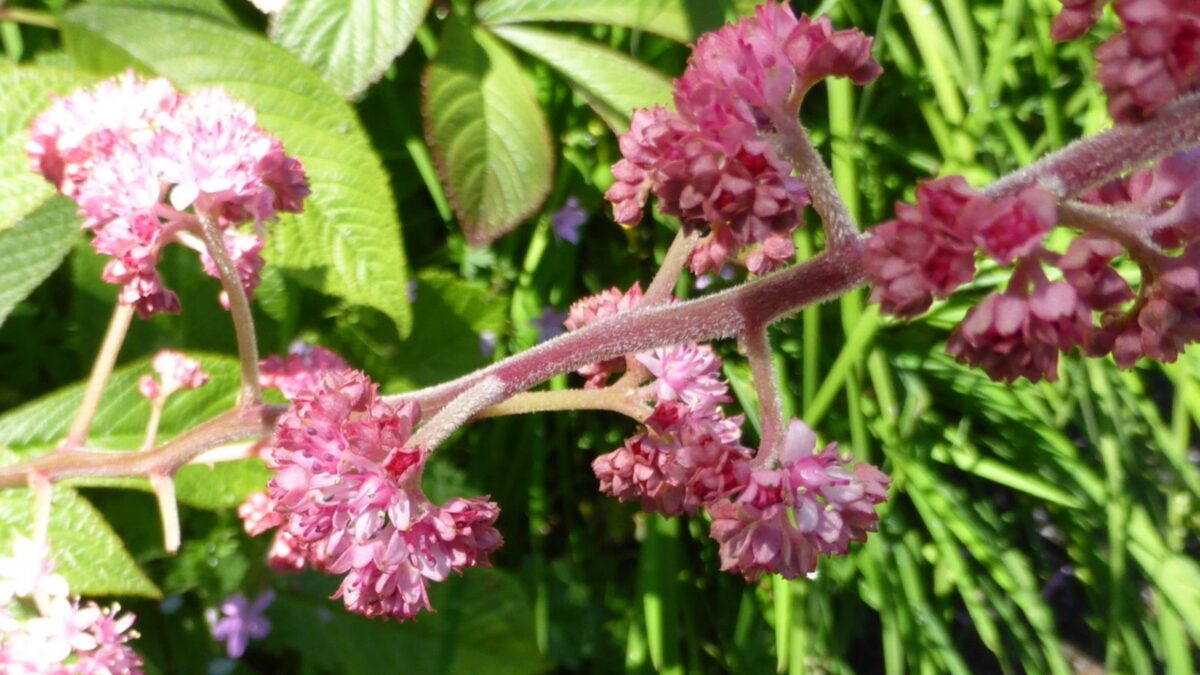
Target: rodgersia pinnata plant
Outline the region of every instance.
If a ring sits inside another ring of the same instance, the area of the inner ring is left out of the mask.
[[[984,265],[1004,270],[1004,289],[978,299],[953,331],[945,348],[960,362],[1005,382],[1055,380],[1062,354],[1076,352],[1128,367],[1145,358],[1169,363],[1200,336],[1200,57],[1200,6],[1186,0],[1115,0],[1121,30],[1097,48],[1098,72],[1115,125],[983,186],[961,175],[930,176],[882,223],[861,232],[802,122],[806,95],[831,77],[865,87],[884,75],[871,37],[773,2],[697,40],[669,105],[633,111],[606,196],[615,222],[639,228],[651,209],[679,223],[678,232],[654,278],[576,300],[565,315],[548,305],[537,323],[539,344],[458,379],[395,395],[329,348],[302,344],[261,361],[249,303],[263,279],[264,255],[279,213],[301,213],[311,190],[304,166],[257,120],[255,112],[219,87],[188,90],[129,72],[55,100],[33,120],[28,151],[34,169],[77,205],[94,250],[106,257],[102,280],[119,286],[119,302],[70,432],[51,454],[0,468],[0,486],[31,486],[36,497],[32,538],[13,553],[22,560],[0,594],[0,665],[35,672],[47,662],[65,672],[133,672],[141,666],[130,646],[132,616],[67,598],[47,553],[50,484],[79,477],[146,477],[159,503],[166,551],[181,548],[174,477],[187,464],[261,457],[272,477],[236,509],[248,535],[270,535],[268,567],[281,575],[309,569],[339,578],[334,598],[358,615],[407,621],[433,609],[431,586],[486,565],[505,540],[496,524],[505,505],[478,493],[431,499],[421,481],[434,453],[462,426],[501,416],[552,411],[605,411],[631,418],[635,430],[617,446],[589,459],[600,492],[666,517],[687,517],[705,524],[722,569],[752,581],[767,573],[792,579],[816,573],[825,557],[844,555],[876,530],[892,481],[886,472],[784,414],[769,328],[782,317],[870,284],[872,302],[899,320],[913,320],[973,282]],[[200,363],[177,351],[161,351],[136,389],[152,406],[142,447],[120,453],[88,447],[88,429],[132,318],[187,311],[159,273],[164,248],[172,243],[195,250],[199,269],[220,280],[240,355],[240,392],[235,407],[159,443],[157,431],[171,395],[209,381]],[[233,594],[211,616],[212,631],[235,659],[271,629],[262,613],[275,596],[269,588],[254,600]],[[715,344],[733,338],[752,375],[760,433],[746,433]],[[1098,20],[1105,1],[1067,1],[1052,28],[1055,40],[1077,40]],[[599,226],[574,196],[551,219],[556,238],[573,245]],[[747,271],[748,283],[686,300],[672,296],[685,269],[709,283],[734,267]],[[798,261],[797,235],[803,227],[819,228],[820,252]],[[534,390],[553,376],[568,374],[575,388]],[[489,329],[477,348],[489,357],[498,340]],[[26,638],[36,632],[53,647],[29,651]]]

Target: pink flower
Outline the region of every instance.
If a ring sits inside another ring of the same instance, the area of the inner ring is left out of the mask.
[[[260,235],[228,230],[223,233],[224,245],[248,299],[252,299],[255,291],[261,280],[260,274],[264,263],[260,253],[265,243]],[[204,271],[211,277],[220,279],[220,273],[213,258],[205,247],[199,251]],[[229,308],[228,294],[222,289],[218,299],[225,309]]]
[[[234,595],[224,601],[220,607],[220,618],[213,612],[207,616],[214,639],[225,642],[228,656],[234,659],[240,658],[244,654],[250,640],[263,639],[271,632],[271,623],[263,614],[276,598],[273,590],[267,589],[250,602],[241,594]]]
[[[1156,243],[1169,249],[1188,244],[1200,236],[1200,150],[1190,150],[1164,158],[1150,168],[1135,171],[1125,178],[1115,180],[1085,195],[1083,199],[1091,203],[1124,207],[1134,206],[1146,216],[1140,226],[1141,230],[1148,233]]]
[[[606,318],[636,308],[642,297],[642,290],[636,281],[629,291],[623,292],[616,287],[581,299],[571,305],[564,325],[568,331],[573,331]],[[577,370],[578,374],[586,379],[585,388],[599,388],[605,385],[610,375],[622,372],[625,366],[625,357],[617,357],[600,363],[589,364]]]
[[[1095,50],[1099,65],[1097,76],[1109,97],[1109,112],[1119,122],[1136,122],[1152,115],[1165,105],[1200,86],[1200,6],[1193,0],[1117,0],[1115,7],[1124,29]]]
[[[199,388],[209,381],[209,374],[203,371],[199,362],[179,352],[168,350],[160,350],[152,360],[152,367],[158,375],[158,380],[149,375],[143,376],[139,381],[139,392],[148,399],[167,398],[178,390]]]
[[[1056,17],[1052,25],[1052,39],[1059,42],[1074,40],[1084,35],[1098,20],[1104,7],[1110,0],[1061,0],[1063,8]]]
[[[934,296],[945,297],[975,276],[973,223],[964,217],[968,204],[980,197],[979,193],[969,187],[960,175],[919,183],[916,204],[896,203],[896,218],[872,229],[864,262],[867,276],[873,286],[871,301],[881,303],[883,311],[904,318],[912,318],[928,309]]]
[[[1058,353],[1083,344],[1089,339],[1092,327],[1091,312],[1070,284],[1064,282],[1044,283],[1029,298],[1013,291],[991,295],[969,312],[963,322],[954,329],[947,344],[947,351],[963,363],[982,368],[991,378],[1011,383],[1022,376],[1034,382],[1044,379],[1057,380]]]
[[[1143,289],[1144,301],[1129,313],[1107,317],[1089,345],[1089,352],[1096,355],[1111,352],[1118,365],[1127,368],[1144,356],[1164,363],[1174,361],[1187,345],[1200,340],[1200,244],[1193,244],[1179,257],[1163,259],[1157,276],[1148,288]]]
[[[350,366],[341,356],[325,348],[298,341],[290,345],[288,357],[284,358],[273,354],[260,363],[259,369],[261,385],[265,387],[278,389],[289,399],[293,398],[302,391],[313,388],[318,385],[325,372],[349,370]]]
[[[129,640],[138,638],[138,632],[131,630],[136,618],[131,613],[119,614],[120,605],[115,603],[110,607],[100,609],[100,616],[91,624],[90,631],[96,645],[93,649],[77,653],[78,660],[74,672],[80,675],[128,675],[142,672],[143,659],[128,645]]]
[[[994,201],[984,198],[974,199],[964,210],[961,216],[974,230],[974,239],[977,246],[1002,265],[1010,265],[1018,258],[1028,255],[1040,246],[1047,233],[1054,227],[1057,219],[1057,199],[1052,195],[1039,187],[1030,187],[1015,196]]]
[[[242,519],[244,528],[247,534],[251,536],[256,536],[268,530],[279,526],[285,521],[284,517],[275,510],[275,504],[265,492],[256,492],[249,495],[243,503],[237,509],[238,516]]]
[[[303,544],[292,534],[288,530],[281,529],[276,532],[267,556],[268,567],[278,573],[294,573],[302,571],[308,564]],[[312,561],[314,569],[323,569],[327,561],[320,559]]]
[[[847,553],[850,541],[864,541],[868,532],[877,529],[876,505],[886,500],[889,478],[869,464],[858,464],[851,471],[843,467],[849,461],[838,456],[835,443],[815,455],[816,437],[801,421],[793,420],[788,430],[779,468],[752,471],[746,489],[734,500],[722,500],[708,508],[713,519],[710,534],[719,544],[723,570],[739,572],[751,581],[763,573],[777,573],[788,579],[814,572],[818,555],[841,555]]]
[[[315,386],[293,396],[291,409],[281,417],[273,442],[271,461],[278,471],[267,487],[276,509],[287,518],[282,530],[294,539],[281,542],[288,547],[300,547],[313,565],[335,574],[346,574],[337,594],[352,612],[407,619],[428,606],[425,581],[442,581],[450,571],[461,572],[467,567],[487,564],[488,555],[503,541],[493,526],[499,509],[485,498],[455,499],[440,507],[431,504],[419,487],[426,451],[405,446],[419,418],[419,409],[409,402],[395,407],[376,398],[376,385],[360,372],[349,370],[327,370]]]
[[[1103,311],[1134,299],[1134,294],[1130,286],[1111,265],[1112,260],[1125,252],[1119,244],[1108,239],[1092,236],[1082,236],[1074,239],[1063,256],[1059,259],[1057,266],[1062,270],[1064,278],[1074,288],[1080,299],[1094,311]]]
[[[692,343],[657,349],[635,357],[657,378],[654,383],[659,401],[681,401],[693,410],[705,412],[715,409],[718,404],[732,400],[728,395],[728,386],[720,377],[721,361],[709,346]]]

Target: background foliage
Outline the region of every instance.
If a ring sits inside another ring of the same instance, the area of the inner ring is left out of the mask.
[[[1059,383],[1005,387],[950,362],[941,345],[970,300],[1003,280],[985,271],[973,288],[910,327],[881,320],[859,292],[785,322],[774,333],[790,410],[896,478],[879,533],[808,580],[749,583],[721,573],[703,518],[665,521],[598,495],[588,464],[631,431],[627,422],[601,414],[540,416],[474,423],[439,451],[427,480],[433,496],[490,493],[501,506],[505,542],[494,571],[474,571],[438,590],[437,613],[407,625],[361,621],[329,600],[329,578],[272,576],[261,563],[267,542],[246,538],[231,507],[267,478],[261,462],[190,467],[179,476],[185,544],[177,557],[163,554],[153,500],[136,481],[57,487],[51,535],[64,572],[78,593],[119,596],[139,614],[140,648],[153,672],[566,672],[1066,672],[1106,667],[1115,671],[1193,673],[1200,630],[1200,566],[1196,564],[1200,353],[1120,373],[1107,361],[1066,360]],[[612,224],[601,198],[631,108],[669,101],[669,79],[681,73],[690,41],[753,3],[709,0],[293,0],[270,22],[241,0],[17,1],[47,26],[0,22],[0,409],[0,463],[47,451],[63,433],[115,297],[67,204],[24,167],[24,129],[47,97],[128,67],[167,76],[185,88],[219,84],[257,109],[262,123],[303,160],[314,185],[305,213],[274,225],[255,311],[265,352],[282,352],[295,337],[330,346],[394,391],[436,383],[487,363],[478,340],[488,330],[500,337],[494,359],[534,344],[537,317],[594,291],[648,280],[672,235],[670,222],[625,231]],[[866,223],[881,221],[921,176],[963,172],[977,185],[1108,123],[1089,51],[1113,23],[1080,44],[1054,45],[1047,36],[1058,0],[830,0],[792,5],[874,33],[885,76],[864,91],[836,81],[810,95],[803,114],[853,211]],[[149,408],[132,386],[156,348],[202,352],[215,381],[171,400],[161,431],[165,438],[229,405],[236,385],[233,337],[210,280],[186,254],[166,259],[167,283],[181,292],[183,314],[135,323],[92,437],[97,447],[135,448]],[[223,660],[200,616],[235,591],[255,592],[268,583],[280,589],[272,635],[236,663]],[[549,219],[572,196],[591,214],[578,247],[554,237]],[[28,525],[30,497],[17,489],[0,495],[0,547]],[[731,345],[720,345],[739,400],[754,421],[753,388]],[[797,236],[802,252],[819,245],[806,230]],[[686,277],[677,293],[696,293]]]

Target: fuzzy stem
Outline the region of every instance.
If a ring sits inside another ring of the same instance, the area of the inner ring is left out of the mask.
[[[165,550],[171,554],[177,553],[180,544],[180,527],[177,502],[175,494],[175,486],[171,475],[159,473],[150,473],[149,479],[158,502],[162,524]]]
[[[99,477],[148,476],[153,473],[170,474],[209,449],[238,441],[260,438],[271,434],[277,419],[286,410],[286,406],[274,405],[260,405],[232,409],[196,426],[153,450],[129,452],[70,450],[43,455],[29,461],[0,468],[0,488],[21,486],[26,483],[31,475],[38,474],[52,482],[67,478],[88,476]]]
[[[218,270],[223,288],[227,295],[235,330],[241,366],[242,387],[239,399],[239,406],[256,406],[263,402],[259,378],[257,345],[252,314],[245,291],[224,243],[224,239],[216,224],[208,216],[200,215],[199,219],[201,226],[201,234],[210,255],[213,259]]]
[[[502,401],[507,394],[503,382],[489,376],[460,394],[414,433],[407,443],[407,447],[419,447],[432,451],[455,431],[482,410]]]
[[[33,539],[40,547],[46,547],[48,539],[48,532],[52,501],[52,485],[47,476],[39,472],[33,472],[29,474],[27,482],[34,496]]]
[[[779,390],[779,384],[772,359],[772,353],[767,328],[763,326],[751,326],[741,333],[740,342],[746,353],[757,394],[760,414],[761,436],[760,447],[753,464],[757,467],[763,466],[772,459],[780,456],[784,437],[784,420]]]
[[[781,155],[792,164],[809,191],[814,209],[822,219],[827,247],[838,248],[857,237],[858,228],[839,192],[829,168],[814,146],[798,118],[772,115],[772,121],[776,128],[776,133],[772,139]]]
[[[642,423],[652,411],[635,398],[637,390],[620,389],[614,386],[602,389],[577,389],[569,390],[529,392],[518,394],[502,402],[484,409],[472,419],[480,419],[530,413],[557,411],[588,410],[609,411],[622,414]]]
[[[1126,248],[1139,264],[1156,268],[1163,255],[1144,232],[1139,231],[1137,227],[1138,222],[1143,216],[1125,213],[1119,210],[1077,202],[1068,201],[1060,204],[1058,208],[1059,221],[1063,224],[1093,234],[1111,239]]]
[[[663,304],[671,298],[676,284],[689,257],[699,238],[699,233],[685,234],[682,228],[676,235],[666,253],[663,261],[643,296],[639,306],[644,307],[651,307]],[[626,372],[614,385],[619,389],[632,389],[649,379],[650,372],[636,359],[634,354],[627,354],[626,359]]]
[[[118,303],[114,310],[88,380],[80,406],[64,441],[60,444],[60,448],[67,449],[80,447],[85,442],[104,390],[112,371],[124,341],[135,310],[131,306]]]
[[[1200,146],[1200,95],[1192,95],[1165,108],[1149,120],[1136,124],[1120,124],[1101,134],[1078,140],[1026,167],[999,179],[984,189],[984,193],[993,198],[1011,196],[1028,187],[1039,186],[1052,192],[1061,198],[1071,197],[1163,157]]]
[[[144,439],[141,450],[148,450],[154,447],[158,429],[161,421],[161,417],[166,397],[156,396],[151,401],[151,406],[150,417],[148,421]]]

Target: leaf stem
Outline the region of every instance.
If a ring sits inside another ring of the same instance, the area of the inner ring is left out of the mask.
[[[582,410],[610,411],[622,414],[642,423],[652,411],[641,402],[640,390],[614,387],[600,389],[581,389],[529,392],[517,394],[502,402],[482,410],[472,419],[481,419],[513,415],[543,412]]]
[[[60,26],[57,18],[51,13],[27,8],[10,6],[0,2],[0,21],[7,21],[54,30],[58,30]]]
[[[115,308],[87,382],[82,401],[66,437],[60,445],[60,449],[69,449],[81,447],[85,442],[108,379],[111,374],[130,325],[134,312],[132,307],[118,302]]]
[[[252,313],[246,294],[225,245],[223,235],[213,220],[202,213],[198,218],[201,228],[201,234],[209,253],[218,270],[223,288],[227,295],[236,335],[240,361],[242,386],[239,401],[239,406],[258,406],[263,402],[258,370],[258,353]]]
[[[168,474],[154,472],[149,475],[149,479],[158,503],[162,524],[164,540],[164,548],[168,553],[173,554],[177,552],[180,545],[180,527],[177,502],[173,477]]]

